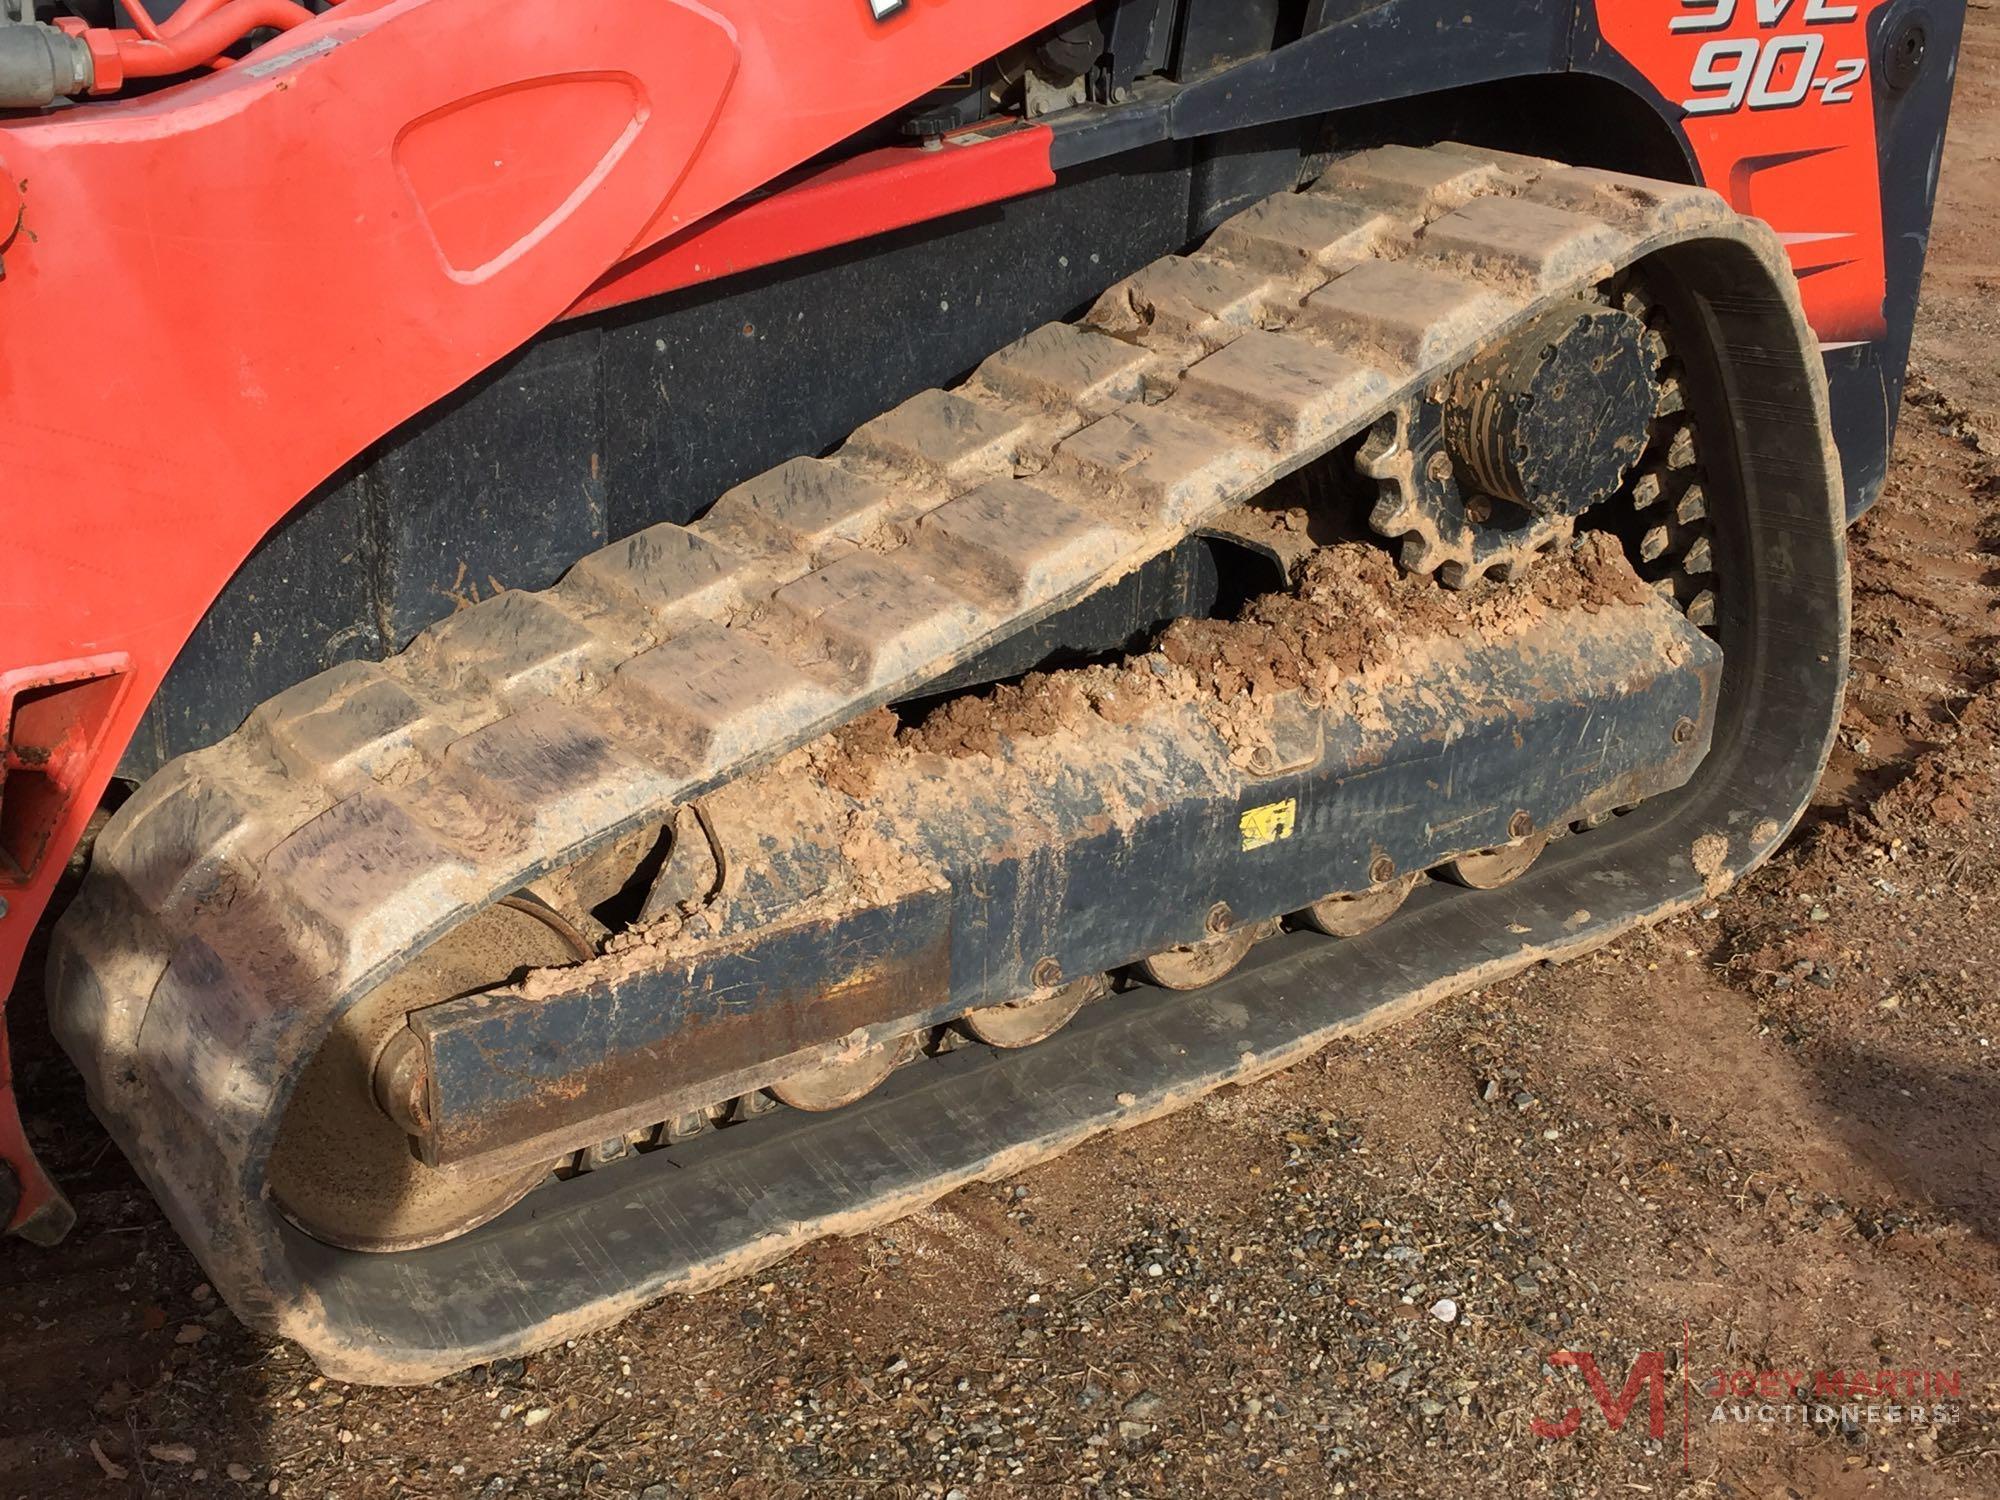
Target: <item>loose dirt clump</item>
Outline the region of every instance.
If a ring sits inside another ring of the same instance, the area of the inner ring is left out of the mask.
[[[1517,583],[1485,582],[1460,592],[1442,588],[1431,578],[1406,574],[1380,546],[1351,541],[1323,547],[1306,559],[1294,591],[1259,596],[1234,620],[1178,620],[1164,630],[1152,651],[1116,664],[1030,674],[1019,682],[952,700],[895,737],[899,748],[956,758],[996,754],[1006,739],[1047,737],[1076,727],[1092,714],[1115,723],[1130,723],[1150,707],[1167,702],[1194,702],[1230,740],[1254,730],[1240,710],[1265,704],[1280,691],[1301,690],[1318,703],[1344,684],[1378,685],[1409,676],[1421,642],[1439,639],[1507,638],[1560,611],[1642,606],[1653,598],[1612,537],[1592,532],[1560,555],[1543,560]]]

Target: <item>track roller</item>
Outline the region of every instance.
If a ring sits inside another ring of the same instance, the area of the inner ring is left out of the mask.
[[[1480,890],[1496,888],[1510,883],[1522,875],[1536,862],[1549,843],[1549,833],[1543,832],[1516,839],[1509,843],[1455,858],[1441,866],[1439,872],[1444,878],[1464,887]]]
[[[1295,921],[1309,929],[1334,937],[1356,937],[1376,928],[1395,914],[1423,877],[1420,871],[1403,876],[1386,878],[1365,891],[1328,895],[1296,914]]]
[[[1048,993],[1005,1004],[983,1007],[969,1011],[957,1022],[964,1032],[975,1040],[994,1047],[1018,1048],[1042,1041],[1066,1025],[1084,1004],[1105,992],[1102,977],[1093,975],[1065,984]]]
[[[890,1041],[866,1045],[794,1074],[768,1087],[767,1094],[781,1103],[805,1111],[816,1112],[836,1109],[863,1097],[886,1080],[895,1069],[915,1053],[917,1040],[915,1033]]]
[[[1206,925],[1212,936],[1196,943],[1174,947],[1139,961],[1134,967],[1143,978],[1160,987],[1177,990],[1197,990],[1227,975],[1246,956],[1260,934],[1259,924],[1235,923],[1227,906],[1219,903],[1209,913]]]

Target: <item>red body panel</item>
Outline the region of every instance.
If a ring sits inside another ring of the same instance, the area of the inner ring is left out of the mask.
[[[771,193],[726,210],[624,262],[591,288],[566,316],[581,316],[1054,185],[1049,158],[1050,132],[1046,126],[1023,126],[949,136],[934,146],[914,144],[866,152],[779,183]]]
[[[1785,238],[1799,278],[1806,313],[1824,344],[1874,339],[1884,332],[1885,261],[1869,25],[1882,0],[1600,0],[1597,19],[1606,39],[1685,115],[1682,122],[1705,182],[1722,192],[1739,212],[1764,219]]]
[[[0,129],[0,158],[22,201],[0,281],[0,423],[6,441],[5,592],[0,597],[0,668],[56,671],[82,657],[122,657],[127,675],[32,875],[0,874],[0,994],[11,987],[28,937],[144,706],[187,635],[246,553],[299,498],[358,450],[528,339],[632,251],[676,233],[1071,9],[1073,0],[915,0],[884,23],[856,0],[412,0],[349,0],[233,67],[142,99],[91,105]],[[15,1228],[51,1202],[51,1190],[20,1146],[9,1098],[0,1097],[0,1151],[24,1180]]]

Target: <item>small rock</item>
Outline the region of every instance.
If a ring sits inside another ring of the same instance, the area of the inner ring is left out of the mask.
[[[160,1462],[182,1465],[195,1463],[196,1451],[191,1445],[183,1443],[150,1444],[147,1450],[150,1456]]]
[[[174,1341],[178,1345],[190,1345],[197,1342],[205,1336],[208,1330],[202,1325],[197,1323],[184,1324],[176,1333]]]
[[[228,1478],[239,1483],[249,1481],[252,1477],[252,1470],[241,1463],[231,1462],[226,1467],[225,1471]]]
[[[1429,1310],[1432,1316],[1442,1323],[1451,1324],[1457,1320],[1460,1311],[1455,1300],[1448,1297],[1439,1299],[1430,1306]]]
[[[1500,1096],[1501,1090],[1499,1082],[1495,1079],[1489,1078],[1482,1083],[1479,1093],[1482,1102],[1490,1104],[1496,1102]]]
[[[1830,911],[1824,904],[1815,904],[1808,913],[1809,919],[1814,922],[1824,922],[1830,918]]]
[[[1128,1108],[1137,1104],[1137,1096],[1129,1092],[1120,1092],[1115,1097],[1118,1105]]]
[[[538,1408],[530,1409],[523,1417],[524,1427],[533,1428],[546,1422],[552,1415],[551,1408]]]
[[[1123,1409],[1125,1416],[1136,1421],[1151,1421],[1158,1413],[1163,1403],[1163,1398],[1149,1390],[1139,1393],[1127,1401]]]
[[[1540,1290],[1540,1284],[1536,1277],[1531,1274],[1525,1273],[1514,1278],[1512,1284],[1516,1290],[1526,1294],[1537,1294]]]
[[[637,1500],[674,1500],[674,1496],[668,1485],[661,1483],[647,1485],[640,1493]]]
[[[1516,1093],[1512,1099],[1513,1106],[1518,1110],[1524,1112],[1533,1107],[1536,1102],[1535,1096],[1529,1092],[1524,1090]]]

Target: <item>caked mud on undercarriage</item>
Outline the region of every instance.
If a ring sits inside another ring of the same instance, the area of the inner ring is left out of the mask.
[[[1341,1032],[1537,960],[1576,953],[1718,890],[1775,847],[1815,779],[1836,715],[1846,642],[1841,490],[1817,352],[1776,240],[1704,191],[1447,146],[1361,152],[1110,289],[1080,323],[1047,326],[863,427],[828,459],[799,458],[728,493],[693,527],[659,526],[582,560],[546,594],[506,593],[429,630],[398,658],[331,671],[267,702],[236,735],[161,772],[111,823],[53,956],[55,1020],[101,1111],[235,1310],[351,1379],[407,1382],[595,1328],[664,1290],[705,1285],[1291,1062]],[[1024,679],[1045,623],[1186,545],[1212,546],[1244,603]]]

